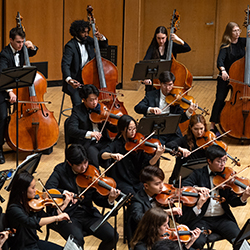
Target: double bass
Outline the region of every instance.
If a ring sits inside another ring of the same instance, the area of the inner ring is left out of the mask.
[[[240,140],[250,139],[250,90],[250,38],[248,34],[250,30],[249,15],[249,5],[246,12],[246,19],[244,24],[247,28],[246,49],[245,57],[238,60],[232,64],[229,70],[230,81],[229,85],[231,86],[231,96],[230,100],[225,102],[225,105],[221,113],[220,118],[220,126],[223,131],[232,130],[227,134],[233,138],[242,139]]]
[[[18,149],[21,151],[31,152],[36,151],[42,151],[47,149],[53,146],[57,141],[59,134],[59,130],[57,122],[52,112],[47,109],[43,100],[43,96],[46,91],[47,86],[47,82],[44,76],[39,72],[37,72],[32,86],[28,87],[20,88],[18,91],[18,97],[20,101],[18,104],[18,128],[19,132]],[[10,121],[8,125],[8,129],[6,139],[9,146],[14,150],[16,150],[16,143],[17,139],[16,130],[16,111],[10,115]],[[30,66],[29,56],[27,48],[24,43],[23,47],[25,62],[25,66]],[[22,29],[21,19],[19,11],[16,18],[17,20],[17,26]]]

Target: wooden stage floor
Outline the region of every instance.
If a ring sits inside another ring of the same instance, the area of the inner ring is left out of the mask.
[[[64,120],[66,119],[63,115],[59,129],[59,138],[56,146],[54,146],[53,151],[50,155],[43,155],[39,165],[37,171],[34,175],[36,179],[40,178],[45,182],[57,164],[64,161],[64,151],[65,147],[64,140]],[[215,96],[216,85],[216,81],[193,81],[193,88],[189,94],[193,96],[202,108],[207,107],[211,113],[211,111]],[[241,167],[235,167],[235,170],[238,171],[249,164],[249,142],[247,142],[243,146],[239,140],[231,139],[227,137],[222,139],[229,145],[228,153],[234,157],[238,157],[241,163]],[[137,91],[121,90],[120,92],[124,94],[124,97],[119,97],[119,100],[124,102],[126,108],[129,114],[135,118],[140,119],[141,115],[136,114],[133,108],[144,96],[144,90],[142,85]],[[46,107],[52,111],[54,111],[55,118],[58,119],[62,96],[61,87],[52,87],[47,89],[47,92],[44,97],[44,100],[53,102]],[[248,203],[245,207],[233,208],[232,210],[241,229],[249,217],[248,212],[250,215],[250,206]],[[6,163],[0,166],[0,170],[15,169],[16,165],[15,157],[15,153],[10,151],[10,149],[5,143],[4,147]],[[120,210],[118,217],[118,225],[119,241],[117,247],[118,250],[128,249],[127,244],[123,244],[123,225],[122,210]],[[166,154],[166,157],[171,158],[171,161],[167,161],[161,160],[160,166],[164,171],[166,175],[166,183],[173,168],[175,162],[175,158]],[[92,236],[86,237],[85,249],[92,250],[97,249],[100,242],[99,240]],[[63,246],[65,244],[65,240],[58,234],[52,231],[49,240]],[[215,244],[215,249],[219,250],[232,249],[231,245],[224,240]],[[0,194],[5,198],[5,202],[1,204],[4,212],[5,210],[8,199],[8,193],[3,187]],[[70,98],[66,95],[64,104],[64,108],[70,108],[71,106]],[[26,153],[19,153],[19,164],[23,161],[28,154]],[[46,228],[44,227],[41,229],[45,232],[39,235],[41,239],[44,239]],[[245,177],[250,177],[250,171],[247,170],[243,173]],[[40,184],[37,182],[37,189],[41,190]],[[226,166],[232,166],[229,159]],[[110,222],[113,226],[113,218],[111,218]],[[207,122],[210,121],[208,115],[206,118]],[[7,180],[4,187],[8,184]]]

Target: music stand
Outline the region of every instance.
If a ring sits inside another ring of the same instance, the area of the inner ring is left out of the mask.
[[[248,219],[238,235],[235,240],[233,244],[233,249],[235,250],[239,250],[244,240],[246,240],[250,239],[250,219]]]
[[[5,69],[2,72],[0,76],[0,90],[12,89],[16,89],[16,98],[17,96],[16,109],[16,168],[18,165],[18,88],[27,87],[32,85],[34,81],[36,74],[36,70],[38,69],[34,66],[26,66],[24,67],[17,67]]]
[[[157,132],[158,138],[160,134],[171,134],[176,133],[177,128],[179,123],[181,119],[181,115],[179,114],[164,114],[162,115],[151,115],[141,118],[138,125],[137,130],[140,133],[144,135],[148,135],[153,132],[152,131],[156,130]]]
[[[4,188],[8,191],[10,191],[12,187],[13,183],[15,180],[17,175],[25,171],[29,172],[32,176],[38,166],[39,163],[42,155],[42,153],[36,153],[31,155],[30,155],[26,157],[26,158],[16,169],[12,175],[11,181],[10,182],[8,186]]]
[[[145,60],[144,61],[140,61],[140,62],[135,64],[133,75],[131,79],[131,81],[142,80],[147,79],[151,79],[152,84],[153,83],[153,79],[158,79],[161,72],[162,73],[164,71],[170,71],[171,65],[171,61],[163,60]]]

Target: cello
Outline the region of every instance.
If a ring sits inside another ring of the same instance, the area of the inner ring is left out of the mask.
[[[37,72],[33,83],[31,87],[20,88],[18,91],[18,97],[20,100],[18,108],[18,126],[19,132],[22,136],[19,137],[19,141],[18,148],[21,151],[31,152],[36,151],[42,151],[47,149],[53,146],[57,141],[59,134],[59,130],[57,122],[52,112],[47,109],[43,100],[43,95],[46,91],[47,86],[47,82],[44,76],[39,72]],[[6,140],[9,146],[14,150],[16,150],[16,142],[17,138],[16,133],[16,111],[10,115],[10,121],[8,125],[8,129],[7,133]],[[29,57],[27,47],[23,45],[25,64],[26,66],[30,66]],[[21,22],[21,17],[18,11],[17,18],[17,25],[19,28],[23,28]]]
[[[232,130],[227,134],[234,138],[243,140],[250,139],[250,114],[249,116],[250,108],[250,71],[250,39],[248,35],[250,30],[249,15],[249,5],[246,12],[246,19],[243,25],[247,27],[246,50],[245,57],[238,60],[232,64],[229,70],[230,81],[229,85],[232,87],[230,100],[225,102],[225,106],[222,110],[220,117],[220,127],[223,131]]]
[[[92,84],[96,86],[101,91],[99,97],[99,101],[103,103],[110,109],[113,102],[115,102],[114,107],[115,110],[120,110],[124,114],[128,114],[122,102],[118,101],[115,96],[116,96],[116,86],[118,83],[118,71],[116,67],[113,63],[108,60],[101,57],[101,55],[98,40],[94,34],[96,30],[93,16],[92,12],[93,10],[92,6],[88,5],[87,8],[88,17],[92,28],[96,57],[94,58],[83,67],[82,72],[82,79],[85,84]]]

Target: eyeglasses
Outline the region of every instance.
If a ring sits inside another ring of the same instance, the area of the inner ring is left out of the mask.
[[[226,164],[227,160],[228,159],[225,159],[221,160],[217,160],[217,163],[221,165],[222,165]]]
[[[134,131],[138,128],[135,127],[133,128],[128,128],[127,131],[130,132]]]
[[[233,33],[241,33],[243,31],[240,29],[236,29],[238,30],[232,30]]]

